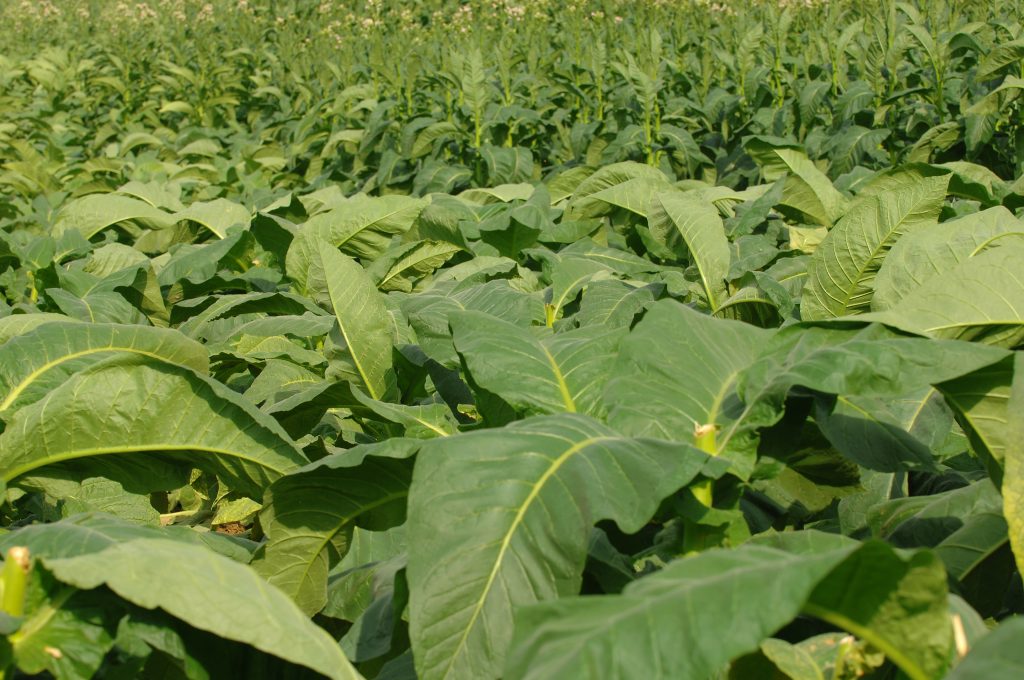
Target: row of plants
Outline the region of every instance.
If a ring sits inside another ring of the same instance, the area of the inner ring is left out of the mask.
[[[996,677],[1004,657],[1019,658],[1022,547],[1019,350],[1024,334],[1023,230],[1020,195],[970,178],[977,168],[918,164],[876,173],[848,193],[836,188],[799,149],[750,143],[768,181],[742,190],[668,179],[656,168],[631,162],[565,172],[547,183],[506,185],[432,197],[345,195],[332,186],[253,213],[223,198],[179,208],[174,184],[137,183],[68,201],[48,234],[6,234],[4,293],[13,303],[0,320],[0,468],[7,496],[0,550],[27,548],[35,561],[22,602],[4,616],[7,664],[69,678],[141,673],[208,678],[291,663],[330,677],[680,677],[891,677]]]
[[[934,679],[1013,678],[1024,672],[1024,419],[1024,218],[1020,3],[759,3],[741,12],[728,3],[514,3],[94,2],[0,8],[21,39],[0,58],[0,677],[636,678]]]
[[[537,5],[519,19],[508,19],[512,4],[352,3],[212,3],[209,22],[196,19],[206,5],[183,1],[147,4],[81,3],[59,15],[33,18],[15,4],[3,10],[5,23],[22,29],[0,60],[0,156],[5,224],[32,225],[51,215],[66,196],[112,190],[129,180],[183,180],[196,199],[225,196],[257,210],[290,191],[338,185],[347,193],[423,195],[542,179],[567,168],[634,160],[660,168],[668,177],[697,179],[738,189],[758,182],[758,169],[743,147],[750,135],[773,136],[802,146],[834,181],[847,182],[859,172],[913,162],[975,161],[1006,180],[1024,174],[1021,90],[1023,84],[1020,3],[824,3],[790,8],[767,2],[741,11],[671,3],[554,3]],[[340,44],[318,32],[343,20]]]

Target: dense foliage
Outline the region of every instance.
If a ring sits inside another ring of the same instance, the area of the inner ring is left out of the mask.
[[[0,641],[0,676],[104,677],[563,678],[1024,678],[1024,298],[1024,3],[1002,2],[587,2],[66,1],[0,6],[9,41],[0,50]]]

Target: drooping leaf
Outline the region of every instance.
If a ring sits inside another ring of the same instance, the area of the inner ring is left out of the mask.
[[[609,365],[616,353],[621,332],[601,329],[581,329],[557,334],[534,332],[481,312],[461,312],[450,317],[454,343],[475,383],[529,414],[577,412],[600,417],[602,409],[602,395]]]
[[[614,519],[625,532],[636,531],[646,522],[664,496],[690,481],[707,461],[707,455],[688,445],[623,437],[588,417],[571,414],[530,418],[498,430],[484,431],[431,441],[420,451],[409,499],[409,538],[410,630],[418,674],[424,678],[475,678],[499,675],[512,633],[512,615],[518,606],[578,592],[591,527],[598,519]]]
[[[729,270],[730,254],[722,220],[716,208],[711,204],[681,192],[658,193],[653,199],[648,219],[651,232],[654,237],[678,254],[687,254],[692,264],[697,268],[707,303],[712,311],[717,310],[725,300],[727,292],[725,281]]]
[[[718,439],[719,451],[741,470],[749,472],[753,463],[754,433],[736,420],[744,408],[735,395],[737,377],[754,359],[772,333],[740,322],[715,319],[673,301],[666,300],[654,304],[621,344],[620,353],[614,362],[604,396],[608,411],[608,422],[621,432],[635,436],[653,436],[678,441],[693,442],[695,426],[713,424],[721,429]],[[671,343],[664,343],[664,338],[673,338]]]
[[[355,679],[360,677],[331,637],[307,618],[283,593],[268,585],[249,567],[230,560],[204,548],[158,538],[140,538],[111,546],[99,552],[70,557],[45,559],[45,565],[59,580],[84,590],[104,585],[130,602],[149,609],[159,608],[195,627],[227,639],[242,642],[275,656],[312,669],[330,678]]]
[[[800,149],[767,143],[764,139],[752,138],[746,142],[745,147],[760,165],[766,181],[773,182],[786,175],[781,203],[799,211],[810,217],[817,223],[824,226],[830,226],[843,215],[847,207],[847,200],[832,184],[824,173]]]
[[[315,299],[334,311],[347,354],[351,358],[362,386],[373,399],[382,399],[393,382],[391,349],[392,351],[393,323],[382,296],[363,268],[328,243],[320,240],[318,250],[310,253],[309,285]]]
[[[171,228],[176,220],[173,215],[136,198],[114,194],[90,194],[68,203],[61,211],[52,229],[52,235],[57,237],[67,230],[77,229],[87,240],[111,225],[130,220],[159,229]]]
[[[129,358],[109,360],[79,372],[41,399],[15,412],[0,439],[0,466],[3,481],[9,483],[27,475],[45,477],[47,466],[74,464],[88,476],[107,476],[107,472],[138,476],[133,466],[146,459],[165,460],[187,468],[200,467],[216,473],[237,491],[260,498],[264,488],[276,478],[307,462],[279,425],[224,385],[178,365]]]
[[[382,531],[404,522],[406,501],[411,475],[410,461],[371,457],[357,467],[336,467],[329,457],[281,478],[269,487],[260,516],[261,525],[269,538],[261,558],[254,563],[257,572],[292,598],[307,615],[315,614],[327,603],[327,571],[347,554],[353,529],[358,526],[375,531]]]
[[[871,314],[868,318],[910,331],[935,337],[968,340],[1010,348],[1024,344],[1024,282],[1017,276],[1018,266],[1024,253],[1024,240],[1007,240],[1003,243],[974,255],[910,292],[888,310]]]
[[[191,368],[200,373],[207,373],[209,362],[206,350],[198,343],[177,331],[136,325],[100,324],[48,323],[32,331],[14,338],[0,347],[0,413],[36,401],[80,369],[117,353],[130,353]]]
[[[935,677],[943,671],[952,637],[947,611],[944,575],[939,560],[924,551],[904,558],[883,543],[797,550],[793,534],[782,549],[753,544],[730,550],[716,549],[674,562],[660,572],[630,584],[620,596],[566,598],[522,610],[516,621],[516,635],[504,678],[557,678],[569,674],[584,678],[650,676],[709,678],[729,661],[758,647],[759,643],[803,611],[852,632],[886,653],[909,677],[921,680]],[[845,597],[854,583],[859,597]],[[672,630],[670,637],[658,632]]]

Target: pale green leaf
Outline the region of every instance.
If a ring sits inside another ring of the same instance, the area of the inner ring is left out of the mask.
[[[832,229],[811,257],[800,309],[803,320],[817,320],[859,313],[869,310],[875,276],[890,248],[905,234],[936,221],[945,196],[949,174],[930,177],[919,177],[915,182],[882,194],[864,196],[858,199]]]

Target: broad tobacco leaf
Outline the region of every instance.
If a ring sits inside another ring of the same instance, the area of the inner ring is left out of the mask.
[[[690,445],[624,437],[592,419],[578,414],[531,417],[502,428],[430,440],[419,453],[409,500],[409,539],[410,631],[418,676],[426,679],[494,677],[500,673],[512,634],[514,612],[519,606],[575,594],[579,590],[591,528],[599,520],[612,519],[628,534],[640,529],[667,495],[692,481],[709,457]]]
[[[850,631],[882,651],[912,679],[925,680],[941,676],[953,638],[947,606],[945,574],[937,557],[925,551],[903,556],[879,541],[861,545],[838,536],[808,534],[781,534],[774,545],[753,543],[729,550],[715,549],[673,562],[664,569],[627,586],[621,595],[567,598],[522,609],[516,619],[516,635],[503,677],[511,679],[641,677],[711,678],[729,661],[756,649],[761,641],[803,612]],[[847,597],[854,587],[858,596]]]

